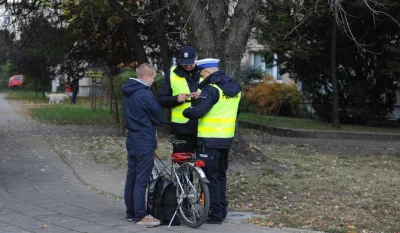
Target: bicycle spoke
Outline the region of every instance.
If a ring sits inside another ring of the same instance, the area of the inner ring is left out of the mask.
[[[179,203],[183,203],[179,206],[181,219],[189,226],[192,227],[199,227],[205,220],[207,216],[209,208],[209,199],[207,185],[202,181],[199,173],[189,164],[183,164],[177,169],[176,178],[177,178],[176,182],[178,186],[177,195]],[[207,201],[204,197],[204,189],[206,189]]]

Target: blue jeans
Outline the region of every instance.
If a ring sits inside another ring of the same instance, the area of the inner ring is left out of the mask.
[[[145,198],[146,194],[146,189],[149,182],[152,170],[154,163],[154,157],[155,149],[135,149],[127,148],[128,154],[128,167],[125,185],[124,195],[124,199],[126,207],[126,218],[135,218],[135,222],[137,222],[147,215],[147,211]]]
[[[72,92],[71,103],[72,104],[76,104],[77,92]]]

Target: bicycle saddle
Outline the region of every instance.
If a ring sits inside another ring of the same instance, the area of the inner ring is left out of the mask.
[[[173,143],[172,144],[177,146],[186,144],[186,141],[184,140],[173,139],[175,138],[171,139],[169,139],[169,142]]]

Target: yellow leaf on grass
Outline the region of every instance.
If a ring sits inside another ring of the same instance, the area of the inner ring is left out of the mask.
[[[274,222],[270,221],[265,224],[269,227],[272,227],[274,224]]]

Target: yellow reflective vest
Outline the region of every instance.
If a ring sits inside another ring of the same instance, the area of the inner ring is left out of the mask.
[[[236,96],[232,97],[228,96],[215,84],[210,84],[214,87],[218,89],[219,93],[219,100],[217,101],[206,115],[199,119],[198,130],[198,137],[207,138],[233,138],[235,133],[236,119],[240,101],[241,95],[240,91]]]
[[[175,70],[176,66],[175,66],[171,68],[170,77],[171,88],[172,90],[172,95],[174,96],[178,95],[182,93],[186,93],[190,94],[191,92],[188,85],[185,77],[181,77],[176,74],[173,71]],[[182,113],[186,108],[191,107],[191,97],[187,98],[185,102],[171,109],[171,122],[185,124],[183,123],[188,123],[189,119],[184,117]],[[203,78],[200,78],[200,82],[203,81]]]

